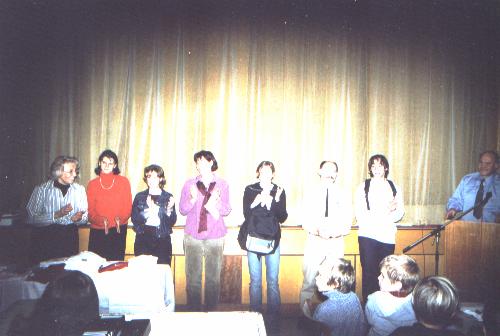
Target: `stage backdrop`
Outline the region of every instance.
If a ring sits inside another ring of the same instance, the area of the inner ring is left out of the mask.
[[[123,174],[130,179],[134,194],[143,189],[142,172],[146,165],[157,163],[166,170],[166,189],[178,197],[185,180],[196,174],[192,154],[202,149],[212,150],[219,164],[218,174],[229,182],[233,210],[227,221],[231,225],[239,225],[243,219],[241,205],[244,186],[255,181],[255,168],[261,160],[271,160],[276,166],[275,182],[283,186],[288,194],[289,225],[300,225],[307,210],[302,207],[304,190],[318,179],[316,172],[321,161],[329,158],[339,164],[339,183],[352,194],[367,175],[367,160],[373,154],[384,153],[390,161],[390,178],[402,187],[407,210],[404,223],[440,223],[445,203],[463,175],[476,169],[479,151],[500,148],[498,23],[494,14],[498,7],[494,1],[483,1],[481,6],[472,4],[451,5],[446,1],[387,1],[383,2],[298,0],[265,2],[255,1],[105,1],[32,2],[15,11],[11,21],[23,27],[20,32],[12,30],[13,59],[22,56],[23,73],[10,76],[26,95],[19,94],[18,102],[33,121],[29,129],[32,164],[25,170],[24,203],[35,184],[44,181],[50,162],[59,154],[77,155],[81,162],[81,183],[85,185],[92,177],[98,154],[107,147],[117,152]]]

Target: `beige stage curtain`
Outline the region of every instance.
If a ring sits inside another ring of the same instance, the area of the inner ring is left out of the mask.
[[[130,179],[134,194],[146,187],[142,180],[142,170],[147,164],[158,163],[166,170],[166,189],[178,197],[185,180],[196,174],[192,154],[202,149],[212,150],[219,164],[218,174],[229,182],[233,210],[227,221],[229,225],[240,225],[243,219],[241,206],[244,186],[255,181],[255,168],[261,160],[270,160],[277,166],[275,181],[286,189],[290,216],[286,224],[299,226],[304,213],[303,191],[318,179],[316,172],[321,161],[326,159],[337,160],[340,169],[339,183],[352,194],[367,175],[367,158],[376,153],[384,153],[390,161],[390,178],[403,188],[406,210],[405,223],[438,223],[442,221],[445,203],[463,175],[476,169],[479,151],[499,148],[498,90],[492,90],[496,68],[484,60],[484,51],[465,48],[470,41],[446,42],[449,31],[420,27],[424,32],[390,33],[391,28],[375,31],[351,29],[340,25],[324,28],[323,23],[287,22],[286,16],[263,20],[241,16],[230,21],[190,15],[178,16],[171,14],[149,16],[138,24],[133,14],[126,15],[106,29],[101,22],[91,33],[82,28],[54,54],[47,72],[49,81],[40,107],[43,113],[38,141],[40,156],[37,160],[37,183],[43,180],[50,162],[57,155],[65,153],[78,156],[81,161],[81,183],[85,185],[92,178],[98,155],[107,147],[117,152],[123,174]],[[128,20],[136,23],[127,30]]]

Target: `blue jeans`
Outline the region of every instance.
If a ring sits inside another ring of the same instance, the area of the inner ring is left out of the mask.
[[[220,277],[223,259],[224,237],[215,239],[198,240],[185,233],[184,239],[185,265],[187,301],[188,309],[195,311],[202,311],[201,303],[202,299],[201,291],[202,287],[202,272],[203,256],[205,259],[204,267],[205,275],[205,280],[204,301],[206,310],[214,310],[219,301],[220,287]]]
[[[250,288],[249,292],[250,296],[250,310],[255,311],[262,312],[262,259],[265,259],[266,265],[267,298],[267,314],[279,314],[281,299],[280,301],[279,279],[280,247],[278,246],[274,253],[267,255],[262,255],[259,260],[257,253],[247,252],[249,272],[250,274]]]

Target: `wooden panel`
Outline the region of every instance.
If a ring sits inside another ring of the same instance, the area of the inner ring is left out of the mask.
[[[241,250],[237,242],[238,228],[233,227],[228,229],[228,233],[225,238],[224,254],[225,258],[222,275],[221,303],[249,304],[248,294],[249,280],[248,265],[245,251]],[[300,227],[285,227],[282,232],[280,272],[280,287],[283,304],[297,304],[302,281],[302,258],[306,234]],[[172,269],[174,273],[176,303],[182,305],[186,303],[185,282],[185,263],[183,247],[184,227],[174,227],[172,236],[173,254]],[[416,259],[421,269],[421,276],[434,274],[434,257],[435,248],[433,244],[434,239],[430,238],[410,251],[409,255]],[[356,276],[356,294],[361,295],[361,269],[357,237],[357,230],[355,227],[345,239],[345,258],[350,259],[355,268]],[[418,227],[400,227],[397,234],[396,253],[401,253],[402,249],[431,231],[432,227],[416,226]],[[130,226],[127,236],[126,260],[133,255],[133,244],[136,236]],[[440,275],[444,272],[446,262],[444,252],[445,236],[441,236],[440,249]],[[88,234],[88,228],[81,228],[80,247],[87,246]],[[265,276],[265,266],[263,266],[263,299],[266,303]]]
[[[128,255],[133,256],[134,254],[134,249],[135,235],[136,237],[135,232],[130,226],[127,231],[126,243],[125,254]]]
[[[495,289],[498,294],[499,264],[497,260],[500,251],[499,250],[500,229],[498,224],[490,223],[455,222],[447,226],[446,231],[447,236],[445,253],[446,255],[446,269],[445,274],[453,281],[460,291],[461,300],[472,301],[482,301],[489,296]]]
[[[175,267],[173,268],[174,272],[173,277],[174,277],[175,295],[176,304],[187,304],[186,291],[185,266],[185,256],[176,256],[173,258],[175,261]]]
[[[298,303],[300,290],[302,285],[302,256],[280,256],[279,284],[282,303]],[[242,304],[249,304],[249,289],[250,279],[248,265],[248,260],[245,255],[242,259]],[[262,257],[262,289],[263,303],[267,303],[266,276],[266,268],[264,259]]]
[[[500,262],[497,260],[500,255],[500,225],[495,223],[483,223],[481,234],[481,250],[480,263],[482,267],[481,272],[479,287],[479,298],[488,297],[491,293],[495,293],[497,300],[500,300]]]
[[[299,295],[302,284],[303,275],[302,274],[302,256],[281,256],[280,270],[279,279],[281,298],[282,303],[299,303]]]
[[[242,256],[224,256],[221,274],[221,284],[220,303],[230,303],[241,302],[242,296]]]
[[[89,227],[83,227],[79,228],[79,252],[88,250],[88,245],[90,229]],[[127,234],[129,233],[128,231]]]
[[[395,254],[401,254],[404,248],[412,244],[426,235],[433,230],[423,227],[424,228],[414,227],[411,229],[399,229],[397,232],[396,239]],[[435,241],[435,237],[430,237],[423,242],[417,245],[406,253],[410,255],[427,254],[435,254],[436,248]],[[444,254],[444,244],[445,236],[442,232],[440,236],[439,247],[439,254]]]

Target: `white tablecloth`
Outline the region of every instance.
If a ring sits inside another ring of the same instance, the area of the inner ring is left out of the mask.
[[[155,264],[142,267],[128,267],[118,270],[100,273],[96,272],[87,273],[93,280],[98,292],[101,314],[147,314],[159,312],[173,312],[175,308],[175,301],[173,279],[171,270],[168,265],[159,265]],[[43,294],[46,284],[26,280],[26,276],[18,275],[7,275],[0,278],[0,312],[6,309],[13,303],[22,299],[37,299]]]
[[[149,318],[151,323],[151,331],[149,336],[161,336],[173,334],[192,335],[196,336],[201,335],[234,336],[266,336],[266,331],[263,318],[261,314],[256,312],[210,312],[206,313],[198,312],[179,312],[175,313],[171,312],[153,314],[147,317],[141,318]]]

